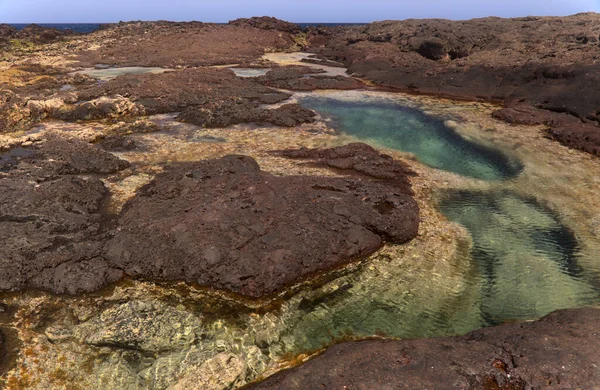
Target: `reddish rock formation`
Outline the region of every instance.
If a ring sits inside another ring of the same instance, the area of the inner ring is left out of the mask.
[[[292,35],[278,30],[234,25],[222,25],[194,22],[185,23],[163,22],[130,22],[112,25],[90,35],[90,39],[103,41],[109,39],[118,41],[117,45],[104,45],[98,49],[79,52],[79,58],[85,66],[93,66],[98,63],[123,66],[157,66],[162,67],[218,65],[251,62],[258,59],[267,51],[287,49],[295,43]]]
[[[591,13],[564,17],[533,17],[509,19],[491,18],[456,21],[433,19],[377,22],[369,25],[331,30],[315,41],[312,49],[331,59],[343,61],[355,75],[364,77],[380,85],[411,92],[505,102],[509,107],[517,103],[544,109],[539,115],[552,117],[556,112],[564,112],[574,117],[579,123],[571,122],[566,126],[553,126],[552,136],[569,145],[592,152],[600,147],[597,136],[589,136],[590,132],[600,131],[596,126],[600,120],[600,96],[597,92],[600,87],[600,15]],[[540,117],[535,123],[543,123],[548,119]]]
[[[110,267],[101,256],[101,244],[104,235],[102,206],[109,194],[101,180],[89,174],[110,173],[125,168],[128,164],[112,155],[82,141],[51,138],[39,147],[14,153],[12,159],[4,158],[0,161],[0,176],[0,238],[4,244],[0,247],[0,290],[10,290],[28,287],[38,287],[60,293],[75,293],[94,290],[121,277],[123,272]]]
[[[419,222],[417,203],[407,194],[408,188],[394,187],[367,180],[302,176],[274,176],[262,171],[252,158],[243,156],[229,156],[221,159],[185,164],[168,170],[142,189],[125,207],[116,236],[108,244],[107,255],[111,262],[130,275],[155,280],[184,280],[253,297],[266,296],[280,291],[287,286],[317,273],[366,257],[381,247],[384,241],[404,242],[416,236]]]
[[[495,389],[518,390],[548,388],[575,389],[591,389],[600,387],[600,371],[597,364],[600,359],[600,335],[596,327],[600,319],[600,309],[587,308],[558,311],[536,322],[514,324],[479,330],[460,337],[414,340],[379,340],[345,343],[330,348],[321,355],[300,366],[277,374],[260,383],[246,387],[250,389],[312,390],[323,389],[447,389],[451,388],[470,389]]]

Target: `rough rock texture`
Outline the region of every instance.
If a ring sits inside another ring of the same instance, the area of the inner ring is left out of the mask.
[[[461,337],[398,341],[389,340],[365,341],[341,344],[330,348],[322,355],[298,367],[277,374],[261,383],[248,387],[254,389],[381,389],[446,389],[450,388],[471,389],[529,389],[552,388],[570,389],[583,388],[590,389],[600,387],[600,371],[597,366],[600,356],[600,334],[597,329],[597,324],[600,319],[600,309],[587,308],[558,311],[536,322],[508,325],[476,331]]]
[[[353,171],[378,179],[383,179],[388,180],[402,188],[410,190],[410,183],[407,176],[414,175],[414,173],[407,165],[400,161],[394,159],[390,156],[380,153],[370,146],[363,143],[352,143],[341,147],[326,149],[310,149],[306,148],[286,150],[277,153],[289,158],[310,160],[317,165],[326,166],[337,169],[347,171]]]
[[[246,362],[239,357],[231,353],[224,352],[207,361],[198,368],[190,371],[179,381],[167,389],[170,390],[218,390],[234,388],[236,383],[243,379],[246,369]]]
[[[218,65],[251,62],[261,57],[265,51],[284,50],[294,45],[293,35],[278,30],[234,25],[220,25],[196,22],[185,23],[163,22],[130,22],[112,25],[89,35],[87,39],[93,42],[100,41],[113,41],[119,44],[96,46],[90,45],[90,50],[79,52],[79,58],[85,66],[93,66],[97,63],[124,66],[157,66],[162,67]]]
[[[6,354],[6,349],[4,333],[3,333],[1,327],[0,329],[0,368],[4,367],[3,366],[3,362]],[[0,371],[0,376],[2,373],[2,371]]]
[[[281,97],[275,90],[260,85],[249,80],[237,77],[230,69],[201,68],[199,69],[187,69],[159,74],[129,75],[124,75],[100,85],[90,87],[79,92],[79,99],[85,101],[98,98],[102,96],[123,96],[143,107],[148,114],[154,114],[180,111],[190,106],[243,99],[259,101],[263,98],[271,98],[274,94]]]
[[[36,24],[31,24],[20,30],[16,32],[12,35],[15,39],[19,39],[40,44],[44,44],[53,42],[63,37],[77,35],[73,30],[67,29],[57,29],[45,27],[40,26]]]
[[[238,123],[268,123],[279,126],[292,127],[300,124],[314,121],[315,113],[297,104],[287,104],[275,109],[263,109],[248,101],[239,101],[237,102],[227,102],[223,104],[208,104],[198,107],[190,107],[176,117],[177,120],[202,126],[212,128],[226,127]]]
[[[102,182],[89,174],[111,173],[127,167],[128,163],[98,148],[81,141],[51,138],[44,143],[30,150],[23,150],[4,173],[0,172],[0,240],[4,243],[0,248],[0,289],[5,290],[35,287],[46,289],[59,293],[74,293],[93,290],[122,277],[122,272],[110,267],[100,255],[101,244],[104,234],[102,228],[103,222],[102,207],[108,193]]]
[[[242,18],[237,19],[229,22],[230,25],[239,26],[246,26],[253,27],[266,30],[275,30],[282,31],[294,34],[301,32],[301,28],[296,24],[277,19],[273,17],[263,16],[262,17]]]
[[[74,31],[67,29],[62,30],[44,27],[34,24],[32,24],[20,30],[6,24],[0,24],[0,46],[7,44],[11,40],[15,40],[31,42],[39,44],[51,43],[65,36],[76,35]]]
[[[492,18],[457,21],[433,19],[378,22],[363,26],[331,30],[314,41],[312,49],[332,59],[344,61],[350,72],[367,78],[380,85],[413,92],[502,101],[509,105],[521,103],[540,108],[548,112],[566,112],[580,121],[597,125],[600,120],[600,94],[596,93],[600,85],[600,64],[599,60],[600,14],[587,13],[566,17],[531,17],[510,19]],[[587,130],[573,124],[555,127],[554,136],[562,142],[577,138],[576,146],[586,150],[593,150],[600,146],[596,137],[586,137]]]
[[[361,82],[356,79],[340,76],[333,77],[329,76],[318,75],[319,71],[318,69],[302,66],[287,66],[285,67],[275,68],[271,70],[265,75],[257,77],[256,81],[266,86],[276,88],[300,91],[309,91],[321,89],[329,89],[348,90],[359,89],[365,86]]]
[[[124,349],[133,349],[148,352],[163,352],[176,348],[181,349],[188,347],[201,338],[202,334],[197,334],[202,328],[201,320],[193,314],[186,311],[178,310],[165,304],[154,301],[132,301],[112,307],[101,314],[98,320],[98,328],[86,338],[86,343],[98,346],[111,346]]]
[[[243,156],[229,156],[221,159],[186,164],[170,169],[141,190],[125,207],[119,223],[121,228],[107,246],[107,255],[111,262],[130,275],[159,280],[185,280],[254,297],[272,294],[313,274],[366,257],[381,247],[384,240],[403,243],[417,235],[419,220],[418,207],[406,188],[394,187],[367,180],[297,176],[277,177],[262,171],[252,158]]]

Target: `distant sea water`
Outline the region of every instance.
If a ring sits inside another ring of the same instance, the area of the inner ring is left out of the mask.
[[[103,23],[65,23],[61,24],[57,23],[39,23],[40,26],[45,27],[59,29],[63,30],[66,29],[70,29],[76,32],[81,33],[90,33],[98,29]],[[342,26],[350,26],[363,25],[367,23],[297,23],[302,29],[312,26],[325,26],[329,27]],[[24,23],[26,24],[20,23],[22,24],[9,24],[18,29],[22,29],[30,24]],[[219,23],[222,24],[227,24],[225,23]]]
[[[70,29],[76,32],[81,33],[90,33],[98,29],[102,24],[98,23],[66,23],[62,24],[50,23],[36,23],[40,26],[49,28],[53,28],[63,30]],[[31,24],[29,23],[23,23],[19,24],[8,24],[18,29],[21,29]]]

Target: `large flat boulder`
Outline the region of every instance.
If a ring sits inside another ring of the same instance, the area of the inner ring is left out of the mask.
[[[380,248],[385,241],[403,243],[417,235],[419,220],[418,206],[405,189],[367,179],[300,176],[276,176],[262,171],[254,159],[244,156],[228,156],[221,159],[185,164],[170,168],[145,187],[125,207],[119,222],[119,230],[107,246],[107,256],[112,263],[130,275],[155,280],[183,280],[252,297],[260,297],[278,292],[287,286],[322,271],[328,270],[368,256]]]

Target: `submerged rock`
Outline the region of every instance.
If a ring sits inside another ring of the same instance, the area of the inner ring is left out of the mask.
[[[246,369],[246,362],[239,357],[233,354],[224,352],[207,361],[198,368],[188,371],[180,381],[168,388],[170,390],[220,390],[233,388],[237,382],[243,380]]]
[[[600,308],[588,308],[558,311],[536,322],[509,325],[479,330],[460,337],[413,340],[379,340],[345,343],[330,348],[323,354],[298,367],[280,373],[249,388],[256,389],[320,389],[325,388],[340,389],[345,388],[370,389],[397,388],[416,389],[447,388],[524,389],[557,386],[561,388],[595,388],[600,382],[600,372],[596,366],[600,356],[600,337],[597,331],[597,324],[600,319]]]
[[[113,264],[130,275],[159,280],[183,280],[238,293],[251,297],[260,297],[278,292],[287,286],[314,274],[367,257],[382,246],[385,240],[401,243],[412,239],[417,233],[419,221],[418,207],[405,188],[367,180],[300,176],[277,177],[262,171],[254,159],[244,156],[228,156],[221,159],[184,164],[170,168],[145,187],[125,207],[119,223],[121,228],[107,246],[107,256]]]
[[[4,333],[0,327],[0,368],[4,367],[3,366],[3,362],[6,354],[6,349]],[[4,372],[0,371],[0,375]]]
[[[200,319],[189,312],[176,309],[168,305],[153,301],[131,301],[126,303],[112,307],[103,312],[97,322],[98,329],[90,334],[86,339],[87,344],[99,346],[110,346],[125,349],[131,349],[148,352],[161,352],[188,347],[201,338],[202,324]]]

